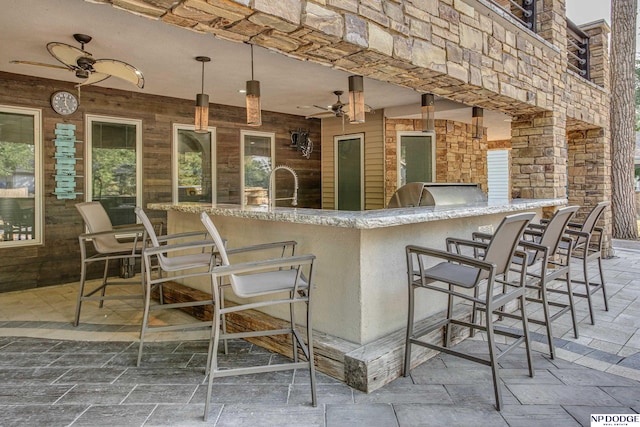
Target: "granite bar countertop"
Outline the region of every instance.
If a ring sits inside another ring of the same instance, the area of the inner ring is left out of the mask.
[[[371,229],[451,219],[502,213],[507,214],[514,212],[540,209],[544,207],[561,206],[568,204],[566,199],[515,199],[508,201],[494,201],[437,207],[415,207],[358,211],[348,211],[279,207],[272,209],[266,206],[245,206],[230,204],[185,203],[149,203],[147,209],[199,214],[203,212],[213,215],[226,216],[259,220],[286,222],[315,225],[361,229]]]

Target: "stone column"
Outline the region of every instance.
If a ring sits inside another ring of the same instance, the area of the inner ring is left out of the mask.
[[[579,27],[590,37],[589,42],[590,80],[594,83],[606,89],[609,89],[609,83],[610,67],[609,60],[608,37],[610,30],[609,25],[603,20]]]
[[[513,118],[511,148],[512,166],[511,170],[512,182],[512,197],[530,199],[553,198],[566,198],[567,170],[566,115],[564,111],[555,110],[551,112],[547,112],[531,115],[518,116]]]
[[[543,38],[559,48],[563,51],[563,56],[566,62],[567,36],[566,9],[565,0],[537,0],[537,14],[536,18],[537,24],[536,32]]]
[[[576,216],[576,222],[582,222],[594,206],[599,202],[605,200],[610,200],[611,190],[611,165],[610,136],[604,128],[595,128],[597,129],[569,131],[568,136],[569,187],[568,196],[569,205],[578,205],[582,207]],[[612,217],[611,210],[607,208],[600,223],[605,229],[605,239],[603,245],[603,256],[608,257],[613,255],[611,237]]]

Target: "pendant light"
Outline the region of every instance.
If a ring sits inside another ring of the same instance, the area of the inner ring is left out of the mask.
[[[349,86],[349,120],[352,124],[365,122],[365,113],[364,90],[363,76],[356,75],[352,76],[349,76],[348,80]]]
[[[430,93],[422,95],[421,106],[421,110],[422,132],[433,132],[435,129],[435,118],[434,95]]]
[[[208,133],[209,102],[209,98],[208,95],[204,93],[204,65],[206,62],[210,62],[210,57],[199,56],[194,59],[202,63],[202,76],[201,93],[197,94],[195,108],[195,133]]]
[[[483,109],[479,107],[472,107],[472,139],[483,139]]]
[[[261,126],[262,122],[261,117],[260,83],[260,82],[254,79],[253,45],[251,45],[251,80],[246,82],[246,103],[247,125],[252,126]]]

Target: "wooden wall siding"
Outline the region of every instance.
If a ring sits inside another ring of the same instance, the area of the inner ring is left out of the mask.
[[[435,120],[436,145],[436,182],[473,183],[480,183],[483,191],[487,192],[487,182],[486,153],[488,145],[486,138],[486,130],[483,140],[474,140],[471,136],[471,126],[465,123],[443,120]],[[403,119],[385,119],[385,138],[386,190],[385,195],[387,204],[397,188],[397,131],[422,131],[421,120]]]
[[[385,184],[384,177],[384,117],[382,109],[371,113],[367,113],[365,124],[350,125],[345,117],[344,131],[341,118],[328,118],[322,120],[322,205],[324,209],[335,209],[335,193],[334,178],[335,174],[334,155],[334,136],[364,133],[365,157],[364,161],[365,189],[365,210],[385,208],[384,191]]]
[[[41,108],[43,121],[44,215],[43,245],[18,248],[0,248],[0,292],[73,282],[79,280],[80,260],[77,236],[83,231],[83,223],[74,205],[84,199],[59,200],[53,195],[54,183],[50,177],[54,174],[54,147],[51,142],[56,123],[64,122],[75,124],[77,128],[76,135],[79,140],[84,140],[84,114],[93,114],[142,120],[143,154],[143,206],[152,202],[171,202],[171,149],[172,127],[174,123],[193,124],[193,101],[102,88],[90,86],[82,88],[79,110],[65,118],[54,113],[49,104],[50,94],[58,90],[76,91],[71,83],[0,72],[0,105]],[[321,204],[320,179],[321,140],[319,120],[307,120],[300,116],[263,112],[263,125],[255,130],[276,133],[276,164],[288,164],[298,173],[300,182],[299,207],[319,208]],[[232,107],[212,104],[210,110],[210,126],[217,127],[217,154],[218,198],[220,202],[240,203],[240,171],[239,167],[240,131],[254,129],[244,125],[246,118],[243,108]],[[289,131],[297,128],[310,129],[310,136],[314,144],[314,151],[308,161],[298,151],[291,150]],[[166,213],[150,211],[150,218],[166,219]],[[285,174],[280,175],[283,189],[292,185]],[[100,268],[90,270],[90,277],[99,277]],[[84,174],[82,162],[78,167],[78,174]],[[78,188],[84,187],[84,180],[78,179]]]

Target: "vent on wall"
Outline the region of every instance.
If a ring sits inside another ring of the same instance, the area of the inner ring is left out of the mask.
[[[510,200],[510,184],[509,161],[509,150],[503,149],[501,150],[488,150],[487,155],[488,193],[488,201],[501,200]]]

